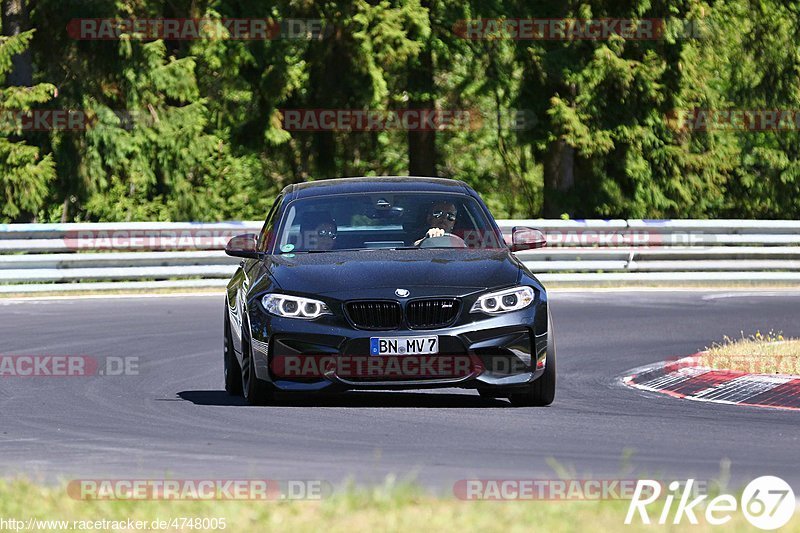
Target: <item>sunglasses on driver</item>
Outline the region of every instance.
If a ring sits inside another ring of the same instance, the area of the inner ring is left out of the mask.
[[[455,221],[457,218],[455,213],[440,211],[436,211],[431,213],[431,216],[436,219],[443,218],[441,217],[446,216],[447,220],[451,221]]]

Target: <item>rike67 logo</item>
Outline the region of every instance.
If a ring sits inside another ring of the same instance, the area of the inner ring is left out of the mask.
[[[787,524],[794,514],[796,503],[793,490],[783,479],[773,476],[762,476],[750,482],[743,491],[740,502],[731,494],[721,494],[708,501],[708,495],[704,494],[691,499],[696,493],[694,489],[695,479],[688,479],[683,487],[677,480],[670,483],[659,515],[657,504],[650,508],[662,495],[662,486],[659,482],[651,480],[639,480],[630,503],[624,524],[631,524],[637,514],[643,524],[651,524],[650,512],[656,511],[651,520],[662,525],[669,523],[680,524],[685,520],[694,525],[698,524],[698,514],[702,514],[709,525],[724,525],[732,519],[732,514],[740,510],[751,525],[763,530],[775,530]]]

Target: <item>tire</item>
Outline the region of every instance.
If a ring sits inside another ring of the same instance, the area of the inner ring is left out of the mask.
[[[252,350],[249,333],[249,326],[243,323],[242,340],[242,355],[243,361],[241,367],[241,385],[244,397],[248,404],[252,406],[261,406],[270,404],[274,399],[274,392],[270,384],[258,378],[255,372],[253,361]]]
[[[224,344],[223,348],[224,366],[224,379],[225,389],[228,394],[232,396],[242,396],[243,391],[242,386],[242,372],[234,351],[229,318],[227,299],[225,304],[224,325]]]
[[[524,392],[510,394],[510,400],[511,404],[516,407],[535,406],[545,406],[549,405],[554,401],[556,385],[556,347],[551,317],[548,310],[548,334],[546,354],[546,364],[544,373],[539,378],[529,385],[528,391]]]

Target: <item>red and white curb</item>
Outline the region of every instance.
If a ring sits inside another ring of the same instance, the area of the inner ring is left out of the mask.
[[[668,361],[632,370],[632,374],[622,378],[622,384],[639,389],[669,395],[674,397],[698,401],[787,409],[800,410],[800,376],[780,374],[757,374],[740,371],[712,369],[701,364],[703,354],[699,353],[673,361]]]

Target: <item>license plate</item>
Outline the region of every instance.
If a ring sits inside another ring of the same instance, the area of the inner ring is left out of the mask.
[[[370,338],[370,354],[374,356],[387,355],[415,355],[438,354],[438,336],[416,336],[414,337],[374,337]]]

